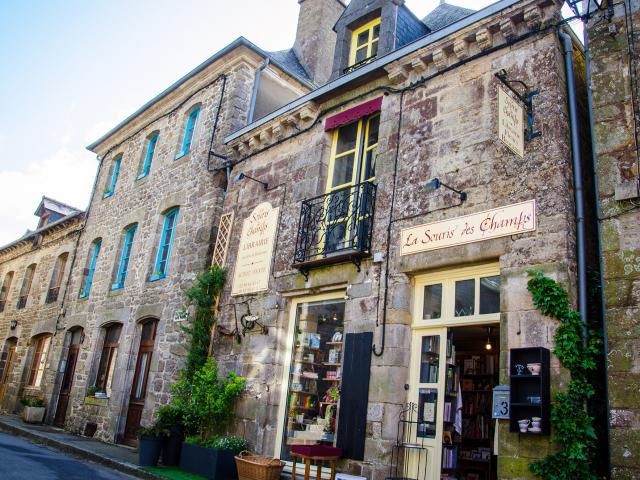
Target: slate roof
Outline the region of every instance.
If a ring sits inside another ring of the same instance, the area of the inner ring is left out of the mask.
[[[43,196],[41,202],[35,211],[34,215],[39,216],[43,215],[45,210],[47,210],[58,213],[64,216],[70,215],[81,212],[81,210],[58,201],[45,196]]]
[[[270,59],[274,61],[282,67],[286,71],[298,79],[302,79],[308,82],[312,82],[311,78],[299,60],[293,49],[292,49],[273,52],[266,52]]]
[[[426,16],[422,21],[433,31],[440,30],[466,17],[475,12],[475,10],[447,4],[445,1],[441,1],[439,5]]]

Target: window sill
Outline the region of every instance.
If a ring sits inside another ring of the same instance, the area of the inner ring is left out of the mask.
[[[104,194],[102,198],[105,199],[106,199],[113,196],[113,192],[108,192]]]
[[[182,152],[181,152],[176,155],[174,160],[178,160],[184,158],[184,157],[189,155],[191,151],[189,150],[190,151]]]
[[[149,173],[145,173],[147,174],[142,174],[136,177],[135,182],[143,181],[149,177]]]
[[[86,295],[79,295],[78,298],[79,301],[86,301],[89,297],[90,295],[88,294],[84,294]]]
[[[108,294],[108,296],[115,296],[122,295],[124,292],[124,286],[119,286],[113,285],[109,291]]]
[[[149,282],[155,282],[167,278],[167,275],[165,274],[161,274],[155,275],[155,274],[149,277]]]

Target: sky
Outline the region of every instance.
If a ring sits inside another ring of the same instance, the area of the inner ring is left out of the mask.
[[[242,35],[262,48],[271,51],[290,48],[294,40],[299,5],[297,0],[134,0],[87,1],[83,0],[0,0],[0,159],[0,246],[9,243],[23,235],[27,229],[35,229],[38,220],[33,214],[43,195],[82,209],[87,207],[98,163],[95,156],[85,148],[150,99],[223,47]],[[440,0],[406,0],[407,5],[420,19],[437,6]],[[447,0],[451,4],[478,9],[490,4],[493,0]]]

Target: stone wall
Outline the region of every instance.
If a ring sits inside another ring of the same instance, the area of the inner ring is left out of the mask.
[[[41,334],[50,334],[55,336],[58,332],[60,311],[63,307],[68,276],[74,256],[75,248],[84,217],[80,214],[56,226],[44,230],[39,243],[34,244],[34,236],[30,236],[0,251],[0,282],[4,280],[6,273],[14,271],[14,276],[4,310],[0,315],[0,349],[4,349],[8,339],[17,339],[16,351],[9,374],[5,393],[0,404],[0,409],[10,412],[16,411],[19,407],[18,399],[22,396],[43,396],[46,402],[48,419],[56,410],[50,400],[55,386],[58,357],[50,351],[47,360],[45,374],[39,388],[26,386],[28,372],[33,352],[32,338]],[[50,286],[55,264],[59,256],[65,252],[69,255],[57,301],[46,304],[47,294]],[[25,309],[16,309],[25,273],[28,266],[35,263],[37,265]],[[17,321],[17,328],[11,329],[11,321]]]
[[[408,376],[415,275],[434,269],[494,261],[499,262],[502,279],[500,383],[508,383],[508,349],[524,346],[543,346],[551,349],[555,322],[541,316],[533,307],[526,286],[528,269],[538,267],[574,291],[575,278],[573,198],[570,149],[563,61],[555,32],[551,31],[486,55],[404,92],[385,95],[382,104],[376,180],[378,191],[374,224],[373,252],[385,253],[397,146],[398,151],[397,187],[391,232],[389,292],[385,351],[381,357],[372,356],[365,461],[342,460],[340,469],[375,480],[387,477],[400,407],[406,401],[404,387]],[[220,363],[248,378],[248,390],[238,409],[237,433],[247,435],[257,450],[265,454],[273,454],[282,384],[289,313],[292,299],[334,290],[346,292],[345,332],[375,331],[374,342],[379,349],[382,335],[376,324],[384,290],[385,265],[364,261],[360,273],[351,263],[312,269],[308,281],[292,267],[301,201],[324,193],[331,145],[331,132],[324,132],[321,121],[309,130],[240,161],[233,172],[244,172],[271,185],[268,191],[253,182],[232,183],[223,210],[236,212],[231,238],[239,238],[243,219],[262,201],[281,207],[270,289],[267,293],[230,298],[230,281],[221,300],[220,324],[228,330],[235,329],[235,308],[245,314],[246,304],[268,327],[268,335],[249,331],[240,345],[224,335],[217,335],[215,351]],[[539,225],[536,232],[401,257],[399,253],[399,229],[529,200],[536,199]],[[497,140],[497,80],[493,73],[504,68],[513,76],[533,86],[545,86],[536,100],[536,123],[544,136],[527,143],[524,160],[514,155]],[[532,438],[510,433],[506,424],[501,422],[498,478],[533,478],[527,465],[553,449],[548,437]],[[436,177],[468,193],[468,200],[461,205],[456,195],[443,190],[427,194],[417,184]],[[379,85],[389,85],[390,80],[384,77],[330,100],[335,105]],[[561,389],[567,377],[554,357],[552,364],[552,388]],[[227,261],[229,280],[233,275],[238,243],[232,242]],[[342,107],[346,108],[378,96],[379,92]],[[313,106],[321,112],[328,104]],[[399,117],[402,123],[397,145]],[[407,87],[408,81],[394,87]]]
[[[612,478],[621,479],[640,478],[640,472],[640,358],[640,216],[638,192],[639,163],[637,138],[638,122],[638,87],[637,69],[640,52],[640,15],[638,2],[622,2],[631,9],[632,17],[626,18],[622,3],[616,4],[611,22],[599,14],[589,23],[589,39],[592,59],[593,93],[597,170],[599,184],[600,224],[608,354],[607,366],[611,431],[610,436]]]

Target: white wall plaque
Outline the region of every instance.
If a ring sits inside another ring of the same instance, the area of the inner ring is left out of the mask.
[[[264,202],[256,207],[244,221],[236,260],[231,295],[243,295],[255,293],[267,290],[269,280],[275,236],[279,217],[279,208],[273,208],[269,202]]]
[[[498,121],[498,131],[499,139],[511,150],[522,158],[524,155],[524,108],[518,101],[513,98],[500,86],[498,88],[498,106],[499,110]]]
[[[460,217],[403,229],[401,233],[401,255],[405,255],[463,244],[532,231],[536,231],[536,216],[535,199],[524,202]]]

